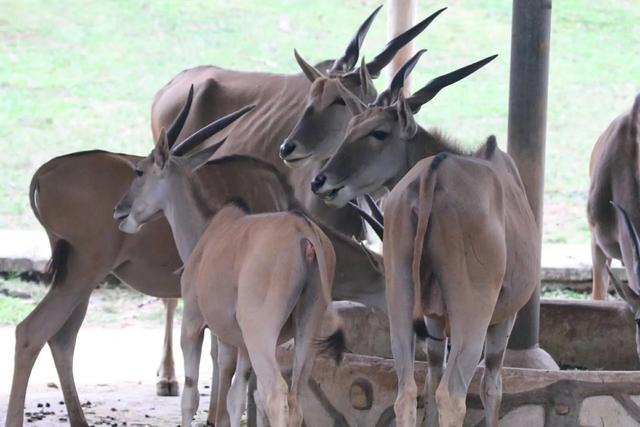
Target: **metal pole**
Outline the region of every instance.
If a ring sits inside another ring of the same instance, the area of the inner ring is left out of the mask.
[[[518,167],[539,231],[538,237],[540,242],[542,238],[545,149],[551,14],[552,0],[513,0],[511,59],[508,134],[508,151]],[[539,307],[540,291],[539,286],[531,299],[519,313],[509,345],[509,349],[520,350],[536,348],[539,340]]]
[[[389,41],[401,33],[405,31],[414,25],[418,0],[389,0],[389,9],[387,22],[388,34]],[[396,54],[388,68],[388,77],[389,81],[404,63],[411,58],[415,52],[414,41],[412,40]],[[403,89],[405,95],[410,94],[411,84],[411,75],[405,81]]]

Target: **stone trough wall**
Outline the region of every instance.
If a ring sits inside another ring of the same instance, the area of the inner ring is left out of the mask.
[[[503,372],[503,402],[501,408],[501,426],[554,427],[617,427],[640,426],[640,372],[602,371],[551,371],[505,368]],[[358,355],[347,355],[341,365],[336,367],[332,360],[317,358],[309,390],[303,397],[303,409],[306,427],[332,426],[337,427],[381,427],[394,426],[393,406],[397,385],[392,360],[375,357]],[[464,427],[480,427],[484,425],[479,390],[482,368],[479,368],[470,387],[467,403],[468,409]],[[421,391],[426,375],[426,362],[416,362],[416,381]],[[284,351],[279,355],[284,366],[290,366],[291,352]],[[420,418],[425,410],[423,402],[418,402]]]
[[[640,372],[620,370],[640,368],[635,347],[635,323],[624,303],[556,300],[543,300],[541,307],[541,344],[562,365],[580,366],[592,369],[618,369],[618,371],[590,371],[578,370],[550,371],[507,368],[503,370],[504,392],[501,410],[501,426],[587,427],[640,426]],[[396,394],[397,382],[390,351],[388,323],[384,314],[373,309],[343,302],[339,308],[345,322],[350,352],[339,367],[325,358],[317,358],[308,392],[302,397],[306,426],[361,427],[394,426],[393,404]],[[484,426],[479,390],[482,368],[479,368],[472,382],[467,402],[468,411],[464,426],[477,427]],[[420,390],[423,386],[426,374],[426,365],[423,354],[417,354],[416,379]],[[279,355],[283,370],[287,372],[291,359],[291,348],[283,347]],[[420,418],[424,410],[424,403],[418,402]]]
[[[626,304],[620,301],[586,301],[541,299],[540,345],[551,354],[558,364],[564,367],[597,370],[640,370],[640,363],[636,352],[635,335],[635,321]],[[349,349],[352,353],[387,358],[391,358],[389,328],[386,314],[378,310],[351,303],[337,303],[345,324]],[[415,359],[425,361],[426,357],[418,347]]]

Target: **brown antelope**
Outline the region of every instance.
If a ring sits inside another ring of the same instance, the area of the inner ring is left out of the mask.
[[[183,106],[190,85],[195,85],[196,90],[192,111],[184,129],[184,134],[190,134],[216,119],[249,104],[258,105],[251,119],[237,122],[222,133],[228,140],[216,154],[216,158],[239,153],[255,157],[274,165],[285,176],[294,190],[296,198],[314,218],[334,227],[348,235],[362,236],[362,221],[349,209],[328,208],[309,192],[308,183],[318,170],[328,153],[315,154],[305,160],[305,167],[293,169],[286,166],[280,158],[279,148],[305,110],[305,99],[310,92],[311,82],[315,77],[303,66],[304,73],[290,75],[229,70],[213,66],[203,66],[183,71],[175,77],[157,93],[153,102],[151,118],[154,141],[158,139],[160,128],[169,126]],[[350,88],[357,89],[361,73],[356,68],[361,46],[372,22],[378,11],[378,7],[360,26],[347,48],[344,55],[334,61],[324,61],[313,67],[334,80],[344,75]],[[377,76],[403,46],[418,35],[431,21],[425,20],[388,43],[379,55],[367,64],[367,74]],[[343,106],[336,104],[330,107],[338,117]]]
[[[137,176],[113,214],[123,232],[134,233],[160,213],[165,215],[171,227],[176,244],[185,263],[181,283],[184,306],[181,341],[185,364],[185,385],[182,400],[182,425],[190,425],[198,406],[198,373],[204,327],[209,327],[218,338],[221,352],[230,354],[236,349],[238,356],[235,375],[227,403],[232,425],[239,427],[249,370],[252,365],[258,380],[258,401],[272,427],[301,426],[302,414],[298,399],[299,386],[306,384],[313,362],[313,339],[317,334],[326,310],[333,323],[333,333],[320,343],[339,360],[344,347],[344,337],[339,316],[330,303],[335,267],[335,253],[331,242],[321,229],[304,215],[288,212],[254,215],[248,214],[248,207],[236,203],[211,205],[204,184],[193,172],[205,164],[222,143],[211,146],[193,154],[186,155],[205,139],[248,111],[251,106],[218,120],[172,148],[163,130],[156,147],[148,157],[136,165]],[[275,356],[277,344],[295,334],[295,353],[290,394],[280,372]]]
[[[627,212],[632,225],[636,228],[640,227],[640,180],[638,173],[640,162],[640,95],[638,95],[631,110],[615,119],[598,139],[592,153],[589,170],[591,179],[587,209],[589,224],[591,232],[591,246],[593,269],[593,299],[605,299],[608,291],[608,279],[605,267],[614,259],[620,259],[626,268],[630,288],[636,292],[640,292],[640,275],[635,269],[636,262],[631,245],[633,239],[628,239],[626,235],[628,231],[621,221],[610,201],[614,202]]]
[[[335,152],[343,138],[351,115],[338,91],[338,83],[342,85],[366,103],[372,102],[377,95],[372,79],[378,77],[382,69],[377,63],[386,63],[397,51],[386,47],[381,54],[368,64],[363,59],[359,68],[346,73],[338,72],[332,69],[325,73],[305,61],[296,50],[295,57],[300,67],[311,83],[303,113],[280,148],[280,157],[289,167],[298,168],[308,164],[314,160],[326,160]],[[443,8],[429,16],[398,37],[389,42],[389,46],[397,45],[402,46],[419,34],[439,15],[447,8]],[[358,59],[356,54],[351,60]]]
[[[342,86],[338,86],[340,93],[352,116],[360,115],[357,120],[353,116],[350,121],[347,132],[337,151],[325,164],[311,182],[311,190],[327,204],[338,207],[344,206],[356,197],[379,190],[384,187],[391,188],[419,160],[436,154],[443,149],[442,138],[437,134],[432,134],[421,128],[416,138],[421,138],[425,143],[414,144],[398,133],[392,135],[391,130],[399,131],[399,126],[391,127],[385,122],[402,120],[395,111],[397,103],[392,102],[399,96],[405,78],[410,73],[425,50],[420,50],[398,70],[387,89],[378,95],[374,102],[366,105],[358,97]],[[432,98],[442,89],[468,76],[495,58],[492,56],[436,78],[406,100],[417,112],[422,104]],[[398,139],[398,144],[386,144],[388,136]],[[381,164],[374,170],[369,163],[372,159]],[[376,127],[379,121],[381,126]]]
[[[537,227],[515,164],[509,156],[498,148],[493,137],[472,157],[439,134],[426,131],[416,123],[413,115],[443,87],[467,75],[490,61],[492,57],[434,80],[406,100],[400,91],[405,73],[417,59],[418,53],[397,75],[388,90],[382,93],[374,104],[368,107],[346,90],[341,90],[345,103],[354,113],[342,146],[322,170],[323,175],[314,182],[314,190],[329,203],[340,205],[353,198],[386,186],[393,189],[385,202],[385,237],[383,241],[387,300],[393,352],[400,387],[394,407],[398,426],[416,426],[416,386],[413,376],[414,328],[420,338],[427,338],[426,351],[429,358],[427,425],[436,425],[438,417],[441,427],[461,426],[464,418],[466,391],[485,345],[485,370],[481,396],[484,403],[487,426],[497,426],[501,394],[500,370],[506,345],[516,313],[528,300],[538,283],[539,265]],[[443,339],[447,334],[451,339],[451,352],[443,375],[444,344],[432,337]],[[427,316],[427,329],[422,321],[423,313]]]
[[[128,235],[121,233],[112,217],[113,208],[135,175],[131,164],[138,161],[140,157],[97,151],[90,151],[56,158],[43,165],[33,176],[30,193],[34,212],[49,236],[53,254],[49,267],[52,283],[47,295],[29,315],[16,327],[16,340],[14,374],[6,422],[6,426],[21,426],[27,383],[32,366],[43,345],[48,342],[57,368],[71,426],[87,426],[75,386],[72,368],[75,338],[82,323],[89,298],[94,288],[110,272],[135,289],[149,295],[165,298],[180,297],[179,277],[173,273],[182,265],[165,219],[156,220],[137,235]],[[281,210],[291,207],[290,190],[272,167],[261,162],[240,158],[224,159],[197,172],[213,186],[220,198],[244,195],[256,212]],[[170,386],[177,396],[177,385],[172,357],[161,364],[159,386]],[[213,382],[210,421],[214,421],[217,381]],[[212,346],[214,370],[218,375],[216,359],[217,346]],[[375,301],[375,291],[364,294],[368,301]],[[256,181],[260,183],[261,193],[256,191]],[[352,252],[361,251],[354,243]],[[172,332],[170,317],[167,331]],[[369,263],[363,255],[364,264]],[[378,293],[383,291],[380,283]],[[383,294],[377,299],[383,301]]]
[[[47,295],[31,314],[16,328],[15,366],[6,424],[13,427],[22,425],[25,394],[30,371],[42,346],[48,342],[55,358],[71,426],[87,426],[73,379],[72,363],[75,339],[82,322],[90,293],[109,271],[134,288],[149,295],[166,298],[180,297],[179,278],[174,273],[182,264],[165,218],[147,224],[138,234],[130,235],[121,233],[112,217],[113,208],[129,186],[135,174],[134,164],[140,161],[139,157],[100,151],[91,151],[54,158],[37,171],[32,180],[30,195],[34,212],[49,236],[53,254],[50,266],[53,283]],[[290,187],[274,167],[264,162],[243,156],[232,156],[211,161],[197,171],[214,200],[221,202],[229,198],[242,196],[249,204],[253,212],[279,211],[297,207]],[[327,227],[322,227],[333,243],[338,256],[333,294],[335,299],[355,301],[385,309],[383,277],[376,265],[383,263],[375,254],[366,254],[354,240]],[[214,381],[208,420],[212,425],[216,420],[216,392],[220,386]],[[227,383],[233,374],[232,369],[214,369],[214,380],[220,375]],[[167,380],[176,381],[172,362],[169,371],[165,371]],[[167,132],[167,137],[176,138],[178,125]],[[213,346],[214,365],[217,347]],[[223,360],[220,365],[234,364]],[[217,425],[225,425],[219,419]]]

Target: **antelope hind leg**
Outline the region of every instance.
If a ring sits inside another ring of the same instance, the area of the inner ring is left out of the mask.
[[[501,369],[503,364],[504,356],[509,337],[515,321],[515,315],[508,319],[498,324],[492,325],[488,328],[485,345],[485,357],[484,355],[485,367],[481,387],[481,399],[483,403],[485,416],[485,425],[488,427],[498,427],[499,423],[499,413],[502,396],[502,382]]]

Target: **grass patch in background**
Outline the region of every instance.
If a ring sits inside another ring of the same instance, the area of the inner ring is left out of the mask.
[[[18,323],[30,313],[34,306],[34,305],[26,301],[16,298],[3,295],[0,295],[0,325],[14,325]]]
[[[144,295],[127,287],[108,285],[102,285],[92,293],[84,325],[99,325],[105,327],[125,327],[132,324],[139,326],[160,327],[164,326],[164,307],[161,301],[157,298]],[[16,325],[28,315],[42,299],[48,291],[48,287],[40,283],[26,282],[11,278],[12,279],[0,279],[0,325]],[[179,325],[182,315],[182,301],[178,305],[175,325]]]
[[[38,166],[55,155],[95,148],[145,155],[150,150],[149,109],[154,93],[182,69],[202,64],[214,64],[229,68],[283,72],[298,72],[292,53],[294,46],[312,63],[341,54],[356,27],[380,0],[258,0],[173,2],[168,0],[82,1],[49,2],[29,0],[3,0],[0,21],[0,139],[3,154],[0,163],[0,228],[38,228],[30,211],[27,194],[29,181]],[[616,115],[628,109],[640,87],[640,30],[640,9],[635,0],[564,0],[553,8],[545,205],[545,242],[587,243],[588,239],[585,210],[588,181],[588,158],[596,138]],[[440,93],[419,115],[419,122],[428,127],[435,124],[469,145],[478,145],[490,134],[496,134],[501,147],[506,148],[511,2],[500,0],[455,0],[439,2],[419,2],[419,18],[445,5],[450,7],[417,41],[417,46],[429,49],[414,72],[414,88],[438,75],[494,53],[500,58],[469,79]],[[372,27],[363,51],[371,59],[383,45],[386,37],[386,6]]]
[[[164,323],[164,306],[159,299],[145,295],[126,287],[110,285],[102,285],[92,293],[89,306],[84,324],[111,327],[123,327],[134,324],[138,326],[161,327]],[[47,292],[48,287],[40,283],[26,282],[13,278],[8,279],[0,279],[0,326],[7,325],[16,325],[28,315]],[[590,292],[580,292],[569,289],[542,288],[542,298],[590,300]],[[183,301],[179,300],[176,315],[175,326],[181,321],[183,309]],[[609,298],[618,299],[617,295]]]
[[[577,291],[567,288],[562,289],[554,288],[547,288],[543,287],[541,291],[541,297],[545,298],[558,299],[581,300],[591,300],[591,292],[583,292]]]

